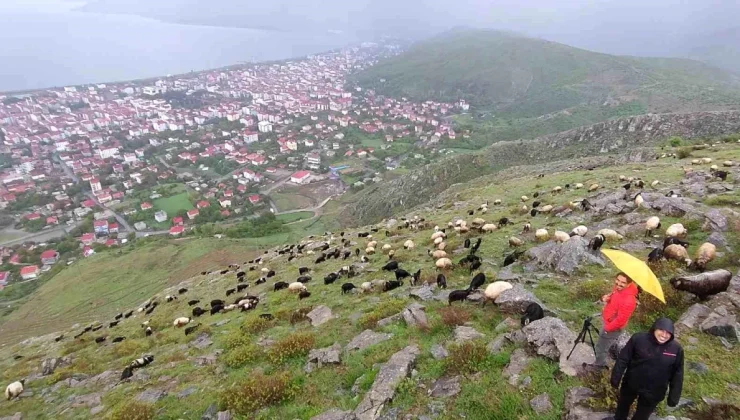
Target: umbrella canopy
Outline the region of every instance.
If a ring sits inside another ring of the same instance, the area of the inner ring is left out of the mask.
[[[642,290],[654,296],[665,304],[665,297],[660,283],[655,275],[645,262],[623,251],[610,249],[602,249],[601,251],[619,270],[623,272],[642,288]]]

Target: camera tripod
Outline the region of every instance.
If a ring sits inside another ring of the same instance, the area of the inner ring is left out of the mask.
[[[598,337],[599,333],[599,330],[591,324],[592,317],[587,317],[584,321],[583,326],[580,332],[577,337],[574,341],[574,345],[567,357],[566,360],[569,360],[576,347],[580,343],[586,343],[586,336],[587,334],[591,346],[595,354],[595,346],[592,335],[592,329]]]

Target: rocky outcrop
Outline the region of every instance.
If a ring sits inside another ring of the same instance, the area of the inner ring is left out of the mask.
[[[588,399],[595,396],[595,394],[591,389],[583,387],[575,387],[567,390],[565,398],[564,407],[565,413],[564,420],[602,420],[612,415],[607,412],[594,412],[585,406]]]
[[[538,354],[559,362],[560,370],[567,375],[572,376],[576,376],[584,363],[592,364],[594,361],[594,355],[593,351],[588,344],[578,344],[569,359],[567,357],[573,347],[576,334],[569,330],[563,321],[557,318],[549,317],[545,318],[532,322],[522,329],[528,341],[535,349]]]
[[[329,321],[333,316],[330,308],[326,306],[322,305],[317,307],[310,312],[306,315],[311,321],[311,325],[315,327],[323,324]]]
[[[55,370],[59,367],[69,363],[69,358],[63,358],[51,357],[53,358],[44,359],[41,366],[41,376],[47,376],[53,374]]]
[[[526,255],[532,259],[532,263],[541,269],[549,269],[562,274],[573,275],[583,264],[597,264],[604,267],[605,263],[598,253],[592,253],[588,248],[588,241],[580,236],[576,236],[561,244],[551,241],[529,249]]]
[[[687,309],[679,318],[675,325],[676,332],[678,336],[690,330],[698,327],[701,323],[712,311],[710,308],[702,304],[696,303]]]
[[[485,337],[479,332],[472,327],[464,326],[457,326],[454,331],[455,341],[459,343]]]
[[[546,392],[537,396],[530,400],[530,405],[533,410],[538,414],[543,414],[553,409],[549,396]]]
[[[380,369],[371,388],[354,411],[354,415],[357,420],[375,420],[379,418],[383,409],[388,402],[391,401],[395,393],[397,385],[405,378],[409,376],[411,370],[420,352],[419,348],[415,346],[409,346],[392,355],[390,359]]]
[[[515,349],[510,358],[509,364],[503,369],[502,375],[507,378],[515,375],[519,375],[524,369],[528,364],[530,360],[526,353],[523,349]]]
[[[541,301],[534,296],[534,294],[527,290],[520,284],[516,284],[510,289],[506,290],[499,295],[494,302],[502,312],[517,314],[522,314],[526,308],[531,303],[537,303],[544,308],[544,306]]]
[[[304,371],[308,373],[312,372],[315,368],[320,368],[325,365],[332,364],[341,364],[341,347],[338,342],[329,347],[317,349],[312,349],[309,353]]]
[[[713,312],[703,321],[700,327],[703,332],[713,335],[726,338],[733,341],[737,342],[740,337],[740,326],[737,321],[735,316],[729,314],[725,315],[721,315],[717,312]]]
[[[445,377],[437,379],[432,385],[429,391],[429,396],[437,398],[444,398],[453,396],[458,394],[461,390],[461,386],[459,382],[459,376],[452,377]]]
[[[371,330],[365,330],[356,336],[346,345],[345,350],[349,351],[354,350],[360,350],[387,340],[393,336],[391,334],[383,333],[377,333]]]

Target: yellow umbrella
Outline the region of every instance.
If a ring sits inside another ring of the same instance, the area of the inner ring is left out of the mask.
[[[654,296],[662,302],[666,303],[663,291],[660,283],[655,275],[645,262],[623,251],[610,249],[602,249],[601,252],[612,261],[612,262],[619,270],[623,272],[642,288],[642,290]]]

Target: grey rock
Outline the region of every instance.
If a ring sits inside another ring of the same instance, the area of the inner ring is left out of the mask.
[[[502,375],[507,378],[513,375],[519,375],[528,364],[530,360],[526,353],[523,349],[516,349],[511,355],[509,364],[503,369]]]
[[[343,411],[336,409],[332,409],[313,417],[309,420],[349,420],[354,417],[351,411]]]
[[[522,389],[529,387],[532,381],[532,378],[529,376],[525,376],[521,381],[519,384],[519,388]]]
[[[520,320],[512,319],[514,318],[507,317],[495,327],[495,332],[500,332],[518,328],[520,327]]]
[[[456,395],[461,391],[461,387],[459,381],[459,376],[455,376],[453,377],[445,377],[437,379],[433,384],[431,388],[428,392],[430,396],[437,398],[445,398],[450,397]]]
[[[534,411],[538,414],[543,414],[553,409],[549,396],[546,392],[537,396],[530,400],[530,405]]]
[[[728,227],[728,223],[727,218],[719,209],[711,208],[703,213],[706,218],[706,224],[710,230],[723,232],[727,231]]]
[[[443,359],[449,356],[449,354],[447,350],[442,346],[438,344],[436,344],[431,347],[430,351],[434,359],[438,360]]]
[[[206,333],[202,333],[198,335],[196,339],[191,342],[190,341],[190,345],[196,348],[201,350],[213,344],[213,340],[210,340],[209,335]]]
[[[732,250],[728,247],[728,243],[726,238],[724,234],[720,232],[712,232],[707,239],[707,242],[711,243],[718,247],[722,247]]]
[[[315,327],[323,324],[329,321],[333,316],[330,308],[326,306],[322,305],[315,308],[310,312],[306,315],[311,321],[311,325]]]
[[[409,294],[410,296],[421,300],[426,301],[430,300],[434,298],[434,291],[432,286],[426,284],[422,286],[410,289]]]
[[[527,338],[525,333],[520,329],[521,330],[516,330],[506,334],[504,334],[504,337],[511,342],[515,344],[523,344],[527,343]]]
[[[217,413],[217,420],[231,420],[232,416],[230,411],[222,411]]]
[[[99,414],[103,411],[105,410],[105,406],[101,405],[91,408],[90,413],[91,416],[95,416]]]
[[[212,403],[201,416],[201,420],[215,420],[217,419],[218,407],[216,403]]]
[[[412,327],[416,327],[424,329],[428,328],[428,321],[423,306],[416,304],[410,305],[401,312],[403,318],[407,325]]]
[[[199,390],[195,387],[191,386],[181,391],[177,394],[177,398],[181,398],[179,399],[185,398]]]
[[[508,383],[513,386],[518,386],[520,382],[520,378],[521,379],[519,374],[514,374],[509,377]]]
[[[87,380],[79,382],[76,386],[86,386],[88,385],[98,387],[104,387],[112,384],[118,381],[120,377],[120,372],[108,370],[101,373]]]
[[[378,373],[372,386],[355,410],[354,414],[357,420],[374,420],[379,418],[380,414],[387,403],[392,400],[397,386],[402,380],[408,376],[420,351],[418,347],[414,346],[409,346],[392,355],[388,362],[383,365]]]
[[[434,299],[438,301],[444,302],[448,302],[449,294],[450,294],[452,290],[448,289],[442,289],[444,290],[440,290],[435,296]],[[740,285],[740,280],[739,283]]]
[[[734,315],[722,316],[715,312],[713,312],[703,321],[700,327],[703,332],[713,335],[726,338],[732,341],[737,342],[740,335],[740,329]]]
[[[496,298],[494,302],[502,312],[516,314],[522,314],[529,304],[534,302],[540,304],[544,310],[544,305],[529,291],[519,284],[515,284],[512,288],[503,292]]]
[[[470,302],[475,302],[473,303],[481,302],[484,298],[484,296],[483,291],[479,290],[475,290],[466,297],[466,300]]]
[[[659,210],[661,214],[674,217],[685,217],[689,219],[698,219],[703,218],[702,212],[693,205],[693,200],[681,197],[661,197],[649,204],[654,209]]]
[[[143,402],[152,404],[158,401],[163,398],[167,393],[163,390],[153,389],[149,389],[142,392],[137,395],[136,400]]]
[[[728,341],[725,337],[719,337],[719,339],[722,345],[728,350],[732,350],[734,347],[734,345]]]
[[[15,414],[11,416],[7,416],[0,418],[0,420],[21,420],[23,419],[22,414],[21,412],[16,412]]]
[[[496,276],[496,280],[499,281],[517,282],[521,280],[522,276],[519,274],[513,272],[513,264],[503,268],[498,272]]]
[[[612,344],[608,350],[608,354],[612,359],[617,360],[618,356],[621,351],[626,345],[629,340],[630,336],[629,334],[623,331],[615,342]],[[596,339],[596,337],[593,338]]]
[[[484,337],[484,335],[479,332],[472,327],[464,326],[457,326],[454,331],[455,341],[459,343]]]
[[[501,334],[496,336],[492,341],[488,343],[486,347],[489,352],[493,354],[499,353],[506,343],[506,339],[505,335]]]
[[[341,347],[339,343],[336,343],[329,347],[317,349],[312,349],[309,353],[304,371],[309,372],[313,371],[315,368],[319,368],[329,364],[341,364]]]
[[[689,370],[702,375],[707,373],[710,371],[709,370],[705,363],[693,361],[689,361],[686,363],[688,370]]]
[[[217,355],[214,353],[210,354],[201,356],[195,358],[195,362],[196,366],[203,366],[212,365],[216,363],[217,359]]]
[[[363,374],[356,379],[351,389],[351,392],[355,395],[359,394],[361,382],[364,380],[365,374]]]
[[[566,358],[573,346],[576,334],[569,330],[561,319],[550,317],[545,318],[532,322],[521,330],[526,334],[527,340],[536,350],[537,354],[559,361],[560,370],[568,376],[576,376],[580,371],[584,363],[593,364],[594,360],[593,350],[587,345],[582,343],[577,346],[569,359]]]
[[[62,365],[67,364],[68,360],[61,358],[54,357],[48,358],[43,360],[41,367],[41,376],[47,376],[53,374],[56,369]]]
[[[361,350],[389,339],[392,337],[392,334],[382,333],[377,333],[369,329],[365,330],[355,337],[349,342],[345,348],[346,351]]]
[[[607,412],[594,412],[590,409],[582,405],[587,399],[592,397],[595,395],[593,391],[588,388],[582,387],[570,388],[566,393],[565,402],[565,413],[564,420],[602,420],[612,415]]]
[[[687,309],[679,318],[675,326],[677,335],[681,336],[681,334],[698,327],[705,318],[713,311],[705,305],[697,303]]]
[[[383,327],[394,323],[402,319],[402,313],[398,313],[382,319],[377,322],[377,326]]]
[[[550,269],[562,274],[569,275],[573,275],[582,265],[589,264],[605,265],[604,261],[598,254],[590,252],[587,247],[589,241],[579,236],[575,236],[566,242],[561,244],[550,241],[544,244],[529,249],[526,254],[539,268]]]
[[[230,322],[232,320],[227,318],[228,319],[224,319],[212,324],[212,325],[216,327],[220,327]]]
[[[101,402],[102,393],[94,393],[92,394],[82,395],[70,397],[71,407],[91,407],[100,406]]]
[[[723,402],[719,400],[712,398],[704,396],[703,398],[702,396],[702,401],[709,406],[715,406],[723,404]]]
[[[670,407],[666,406],[666,411],[671,412],[685,408],[688,408],[694,406],[694,402],[692,399],[684,398],[680,398],[678,404],[674,407]]]

